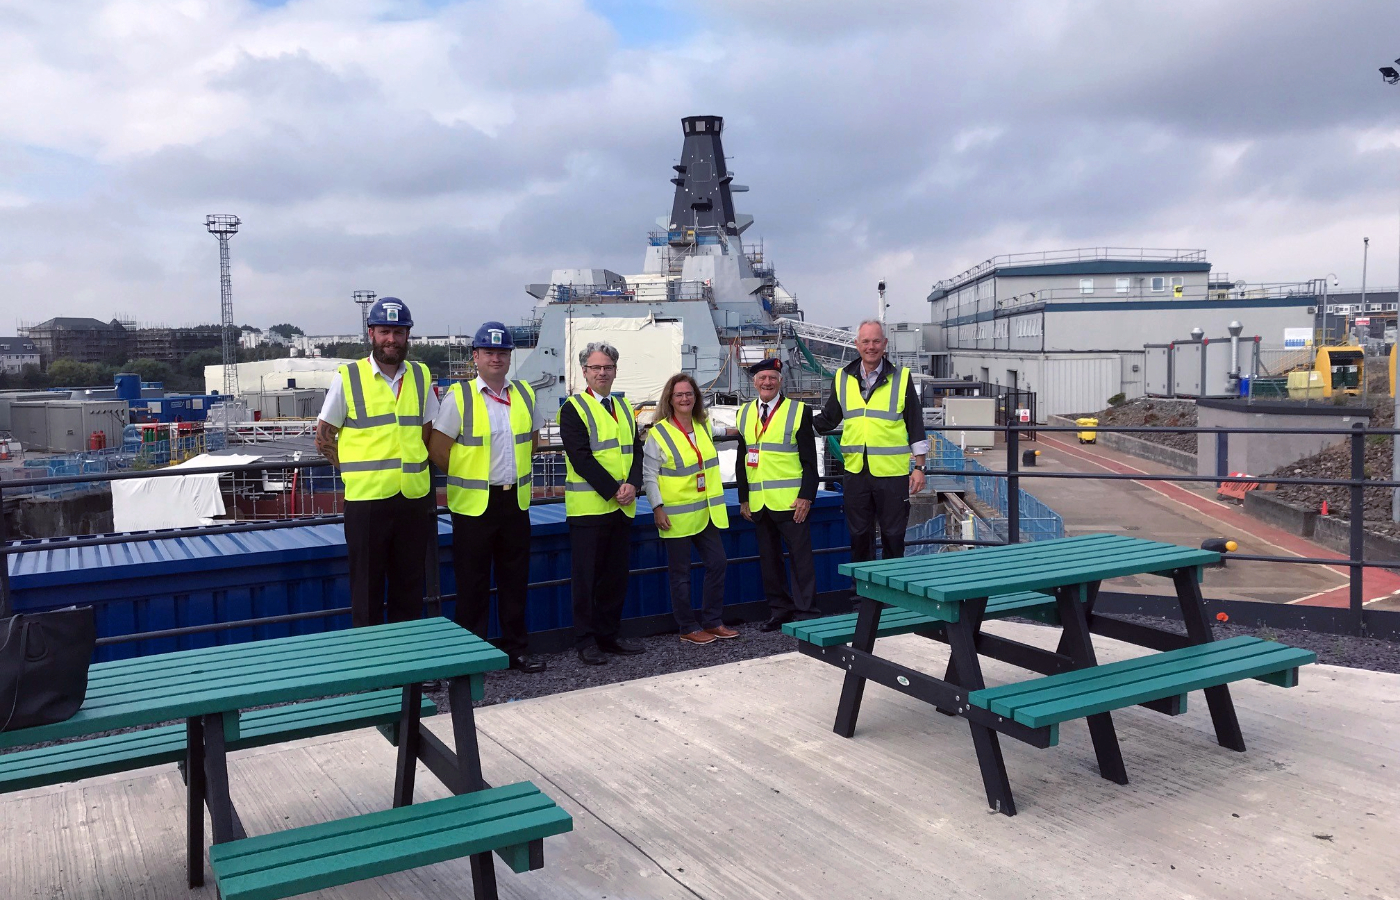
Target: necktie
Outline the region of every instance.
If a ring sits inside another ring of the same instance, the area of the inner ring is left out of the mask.
[[[613,406],[611,396],[603,398],[602,404],[609,415],[613,415]]]
[[[768,405],[765,401],[761,406],[761,416],[763,421],[767,420],[769,415],[768,410]]]

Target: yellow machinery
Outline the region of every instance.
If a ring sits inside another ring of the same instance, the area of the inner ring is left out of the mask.
[[[1322,396],[1331,397],[1337,394],[1360,394],[1364,383],[1364,348],[1357,346],[1333,346],[1318,348],[1314,369],[1321,377]]]
[[[1082,417],[1075,420],[1075,424],[1082,429],[1078,433],[1079,443],[1083,444],[1088,443],[1096,443],[1097,433],[1095,429],[1099,424],[1099,420],[1094,417]]]
[[[1400,341],[1395,344],[1392,344],[1391,350],[1389,356],[1389,375],[1390,397],[1396,397],[1397,348],[1400,348]]]

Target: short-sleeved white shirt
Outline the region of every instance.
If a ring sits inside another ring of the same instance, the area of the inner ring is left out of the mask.
[[[484,396],[492,438],[489,480],[492,485],[516,485],[519,475],[516,468],[510,404],[491,398],[499,397],[501,401],[515,401],[512,384],[507,380],[503,394],[496,395],[479,375],[472,384]],[[433,422],[434,430],[455,441],[461,432],[462,424],[456,401],[441,404]],[[532,431],[538,432],[546,421],[537,402],[532,413]]]
[[[337,428],[342,427],[348,411],[342,380],[338,373],[328,390],[318,418]],[[384,373],[377,361],[371,357],[371,364],[376,377],[385,380],[397,396],[402,381],[408,370],[407,364],[401,364],[396,372],[391,376]],[[424,385],[426,396],[424,421],[430,421],[437,416],[440,405],[437,395],[431,383]]]

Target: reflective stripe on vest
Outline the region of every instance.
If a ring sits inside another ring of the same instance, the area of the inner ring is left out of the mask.
[[[772,414],[768,428],[759,436],[762,420],[759,400],[752,401],[741,409],[738,424],[746,446],[759,448],[758,467],[743,469],[749,485],[748,502],[751,510],[789,511],[794,507],[801,484],[801,465],[795,436],[807,412],[805,405],[783,397]],[[735,466],[746,466],[746,459],[738,458]]]
[[[408,361],[397,398],[388,382],[379,377],[371,359],[365,358],[355,363],[340,366],[338,371],[347,405],[347,413],[338,436],[337,452],[347,501],[385,499],[401,493],[410,499],[428,495],[431,486],[426,447],[423,441],[422,426],[426,411],[426,394],[430,383],[426,368],[422,363]]]
[[[661,421],[653,426],[647,437],[659,448],[663,459],[657,478],[664,508],[671,524],[671,529],[659,532],[662,538],[682,538],[699,533],[712,521],[718,528],[728,528],[727,509],[722,487],[718,456],[710,434],[710,424],[695,425],[694,440],[704,467],[706,487],[703,493],[697,490],[697,475],[701,469],[698,463],[686,463],[683,454],[688,454],[693,460],[696,451],[691,448],[690,440],[669,421]]]
[[[445,402],[456,403],[462,427],[451,448],[447,478],[447,499],[449,510],[460,515],[477,516],[484,512],[489,500],[492,434],[486,400],[473,381],[454,383]],[[522,381],[511,381],[510,386],[512,391],[509,415],[513,435],[512,446],[516,467],[517,501],[521,510],[528,509],[531,497],[532,479],[532,441],[535,397],[532,389]]]
[[[903,421],[904,403],[911,375],[907,368],[899,367],[872,392],[868,400],[861,395],[859,378],[842,368],[835,376],[835,391],[844,416],[840,445],[846,471],[859,472],[865,469],[868,461],[870,475],[881,477],[907,475],[911,469],[912,459],[907,431]]]
[[[636,433],[636,424],[632,407],[623,397],[611,397],[617,416],[609,414],[591,393],[583,392],[572,396],[565,402],[572,405],[587,429],[590,448],[595,460],[618,482],[626,482],[631,470]],[[635,516],[636,503],[621,507],[613,498],[604,498],[575,471],[566,454],[566,473],[565,496],[566,516],[602,515],[621,508],[629,518]]]

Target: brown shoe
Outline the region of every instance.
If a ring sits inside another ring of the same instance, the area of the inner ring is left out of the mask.
[[[710,643],[716,640],[716,636],[704,630],[698,630],[693,632],[682,634],[680,636],[680,641],[701,645]]]
[[[712,628],[703,629],[709,634],[719,639],[728,639],[739,637],[739,632],[724,625],[720,625]]]

